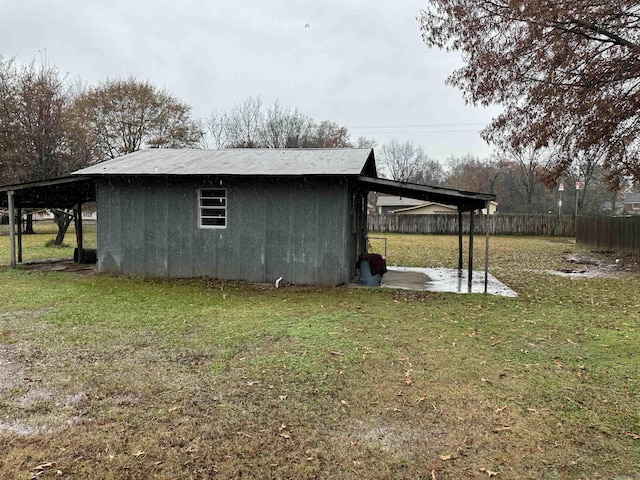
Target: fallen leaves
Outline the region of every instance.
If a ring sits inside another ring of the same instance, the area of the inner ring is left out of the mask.
[[[279,436],[285,439],[291,439],[291,432],[287,430],[287,425],[283,423],[279,428]]]
[[[550,410],[549,408],[527,408],[527,411],[537,414],[541,414]]]
[[[505,431],[511,430],[511,427],[509,426],[500,426],[498,427],[494,427],[492,430],[492,432],[497,433]]]
[[[489,478],[490,477],[493,477],[498,475],[498,472],[493,471],[483,468],[481,468],[480,471],[487,474]]]

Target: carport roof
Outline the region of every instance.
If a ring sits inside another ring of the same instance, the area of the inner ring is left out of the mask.
[[[158,149],[140,151],[75,172],[71,176],[43,181],[4,186],[0,187],[0,193],[13,191],[15,206],[19,208],[70,208],[77,204],[96,201],[95,178],[104,175],[240,175],[244,176],[259,175],[311,175],[352,176],[362,190],[384,193],[456,206],[460,212],[485,208],[488,201],[495,200],[495,195],[401,182],[377,178],[373,149],[271,149],[201,150],[180,150]],[[8,195],[0,195],[0,208],[8,208]]]
[[[49,180],[10,185],[0,187],[0,193],[14,192],[14,203],[17,208],[71,208],[77,204],[95,201],[96,195],[95,180],[91,178],[75,177],[64,177]],[[0,208],[8,209],[8,196],[4,194],[0,196]]]
[[[487,203],[496,199],[496,195],[475,192],[471,192],[431,186],[389,180],[364,176],[359,176],[358,181],[362,188],[371,191],[412,198],[424,201],[430,201],[443,204],[456,206],[461,211],[468,211],[485,208]]]

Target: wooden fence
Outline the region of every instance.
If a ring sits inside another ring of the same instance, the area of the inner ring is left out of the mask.
[[[589,246],[595,250],[614,251],[635,254],[640,254],[640,217],[635,216],[633,217],[577,217],[576,238],[577,243]]]
[[[497,235],[512,235],[575,236],[575,221],[573,215],[564,215],[559,217],[555,215],[509,214],[489,215],[488,222],[489,233]],[[369,214],[368,219],[368,230],[374,232],[413,233],[422,234],[458,234],[458,214],[411,215],[393,214]],[[476,233],[484,233],[484,216],[476,214],[474,222]],[[463,233],[469,233],[469,213],[464,213],[463,218]]]

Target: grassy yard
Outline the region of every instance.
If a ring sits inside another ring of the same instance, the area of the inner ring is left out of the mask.
[[[580,279],[551,274],[552,270],[576,267],[565,260],[568,254],[586,254],[571,239],[500,237],[491,239],[491,272],[519,293],[517,298],[401,291],[350,286],[335,288],[301,287],[281,288],[200,279],[175,281],[0,269],[0,478],[300,478],[549,479],[640,479],[640,275],[624,268],[632,259],[622,258],[613,274]],[[457,237],[389,235],[388,262],[412,266],[456,266]],[[39,258],[52,256],[44,248],[45,234],[28,239]],[[0,264],[8,260],[8,238],[0,235]],[[476,263],[481,267],[484,244],[478,241]],[[599,255],[597,259],[613,263],[615,257]]]
[[[63,243],[60,247],[47,246],[47,242],[52,242],[55,238],[58,230],[56,225],[51,222],[35,222],[34,227],[35,235],[23,235],[23,260],[28,261],[68,257],[73,257],[74,249],[76,245],[76,236],[73,224],[69,227]],[[10,260],[9,240],[8,235],[9,230],[8,225],[0,225],[0,265],[9,264]],[[83,244],[85,248],[95,248],[96,242],[96,228],[95,223],[85,223],[83,226]]]

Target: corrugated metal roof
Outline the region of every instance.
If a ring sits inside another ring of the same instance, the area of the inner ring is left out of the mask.
[[[142,150],[129,154],[74,172],[73,175],[265,175],[270,176],[293,175],[358,175],[363,174],[369,158],[374,162],[372,149],[347,148],[349,149],[235,149],[213,150],[177,149],[154,149]]]
[[[392,196],[384,195],[380,195],[377,200],[376,205],[379,206],[410,206],[423,205],[424,201],[406,197]]]

